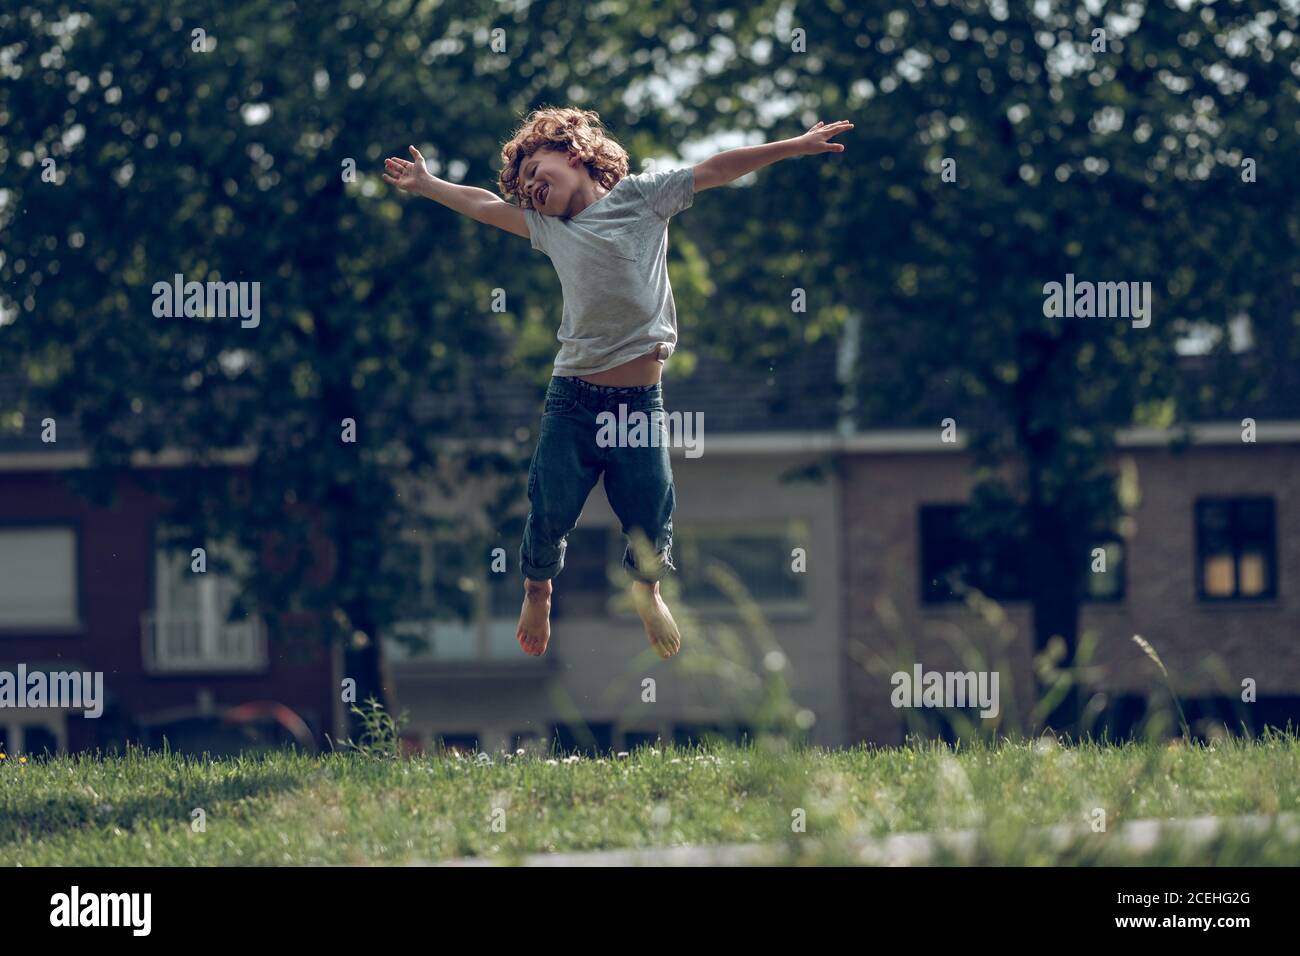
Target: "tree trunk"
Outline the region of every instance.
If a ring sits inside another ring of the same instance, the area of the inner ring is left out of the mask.
[[[1042,654],[1055,636],[1064,642],[1065,656],[1054,664],[1057,669],[1072,669],[1076,662],[1080,608],[1078,544],[1068,522],[1057,508],[1037,506],[1031,508],[1029,517],[1030,547],[1029,583],[1032,602],[1035,656]],[[1070,674],[1069,691],[1043,718],[1043,725],[1060,733],[1079,734],[1080,694],[1076,675]],[[1053,690],[1054,680],[1045,681],[1036,674],[1037,701],[1043,701]]]
[[[391,715],[396,702],[391,683],[387,678],[381,642],[376,634],[359,622],[354,622],[355,627],[367,634],[368,639],[363,647],[357,648],[349,640],[345,657],[345,676],[356,681],[356,701],[358,706],[365,708],[367,700],[373,696]],[[359,739],[361,728],[360,719],[349,709],[348,714],[350,731],[354,739]]]

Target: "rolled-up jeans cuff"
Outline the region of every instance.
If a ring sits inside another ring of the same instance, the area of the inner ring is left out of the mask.
[[[643,571],[635,567],[633,555],[630,548],[624,552],[623,566],[632,578],[643,583],[653,583],[662,579],[669,570],[675,571],[677,570],[671,559],[671,544],[656,554],[657,564],[655,568]]]
[[[529,562],[521,549],[520,558],[520,567],[524,578],[535,581],[548,580],[553,578],[560,573],[564,565],[564,553],[567,548],[562,547],[555,561],[548,565],[535,565]]]

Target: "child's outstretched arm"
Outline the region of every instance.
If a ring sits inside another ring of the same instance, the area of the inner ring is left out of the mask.
[[[708,159],[694,167],[695,192],[720,186],[784,158],[828,152],[842,152],[846,148],[841,144],[828,142],[831,137],[853,128],[853,123],[846,121],[838,121],[829,125],[819,122],[801,136],[781,141],[727,150]]]
[[[530,236],[525,216],[521,208],[503,200],[490,191],[480,188],[455,184],[439,179],[428,172],[424,159],[415,146],[409,146],[414,162],[391,157],[385,161],[384,181],[405,191],[431,199],[475,220],[494,226],[525,238]]]

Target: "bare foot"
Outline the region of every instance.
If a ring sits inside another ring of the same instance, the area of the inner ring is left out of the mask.
[[[668,608],[661,598],[658,582],[651,584],[635,581],[633,585],[633,597],[638,613],[641,618],[651,645],[657,654],[665,659],[674,655],[680,650],[681,638],[679,630]]]
[[[525,579],[525,596],[517,630],[517,639],[524,652],[532,656],[539,656],[545,653],[550,638],[549,615],[552,586],[550,580],[536,581]]]

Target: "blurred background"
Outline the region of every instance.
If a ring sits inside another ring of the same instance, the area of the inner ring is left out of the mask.
[[[403,738],[411,749],[547,746],[600,749],[776,731],[827,746],[1040,729],[1124,733],[1180,706],[1198,734],[1253,732],[1300,717],[1300,165],[1300,6],[1295,2],[657,2],[24,2],[0,11],[0,669],[103,671],[107,710],[97,721],[60,708],[0,710],[0,741],[19,753],[146,743],[215,752],[288,742],[322,747],[358,731],[354,702],[404,711]],[[381,160],[416,144],[438,177],[494,190],[501,146],[529,110],[551,104],[595,109],[641,171],[693,164],[724,148],[793,137],[818,121],[853,120],[844,154],[788,160],[704,195],[668,229],[680,341],[663,379],[668,410],[703,417],[703,455],[672,454],[678,494],[671,601],[687,650],[668,663],[649,652],[617,565],[624,540],[600,488],[591,495],[556,584],[551,651],[531,660],[514,643],[527,471],[556,346],[562,292],[549,262],[524,241],[385,186]],[[891,674],[915,668],[999,672],[1000,715],[895,708]],[[1151,322],[1044,315],[1044,285],[1076,281],[1151,283]],[[167,314],[154,287],[184,281],[257,284],[258,316]]]

